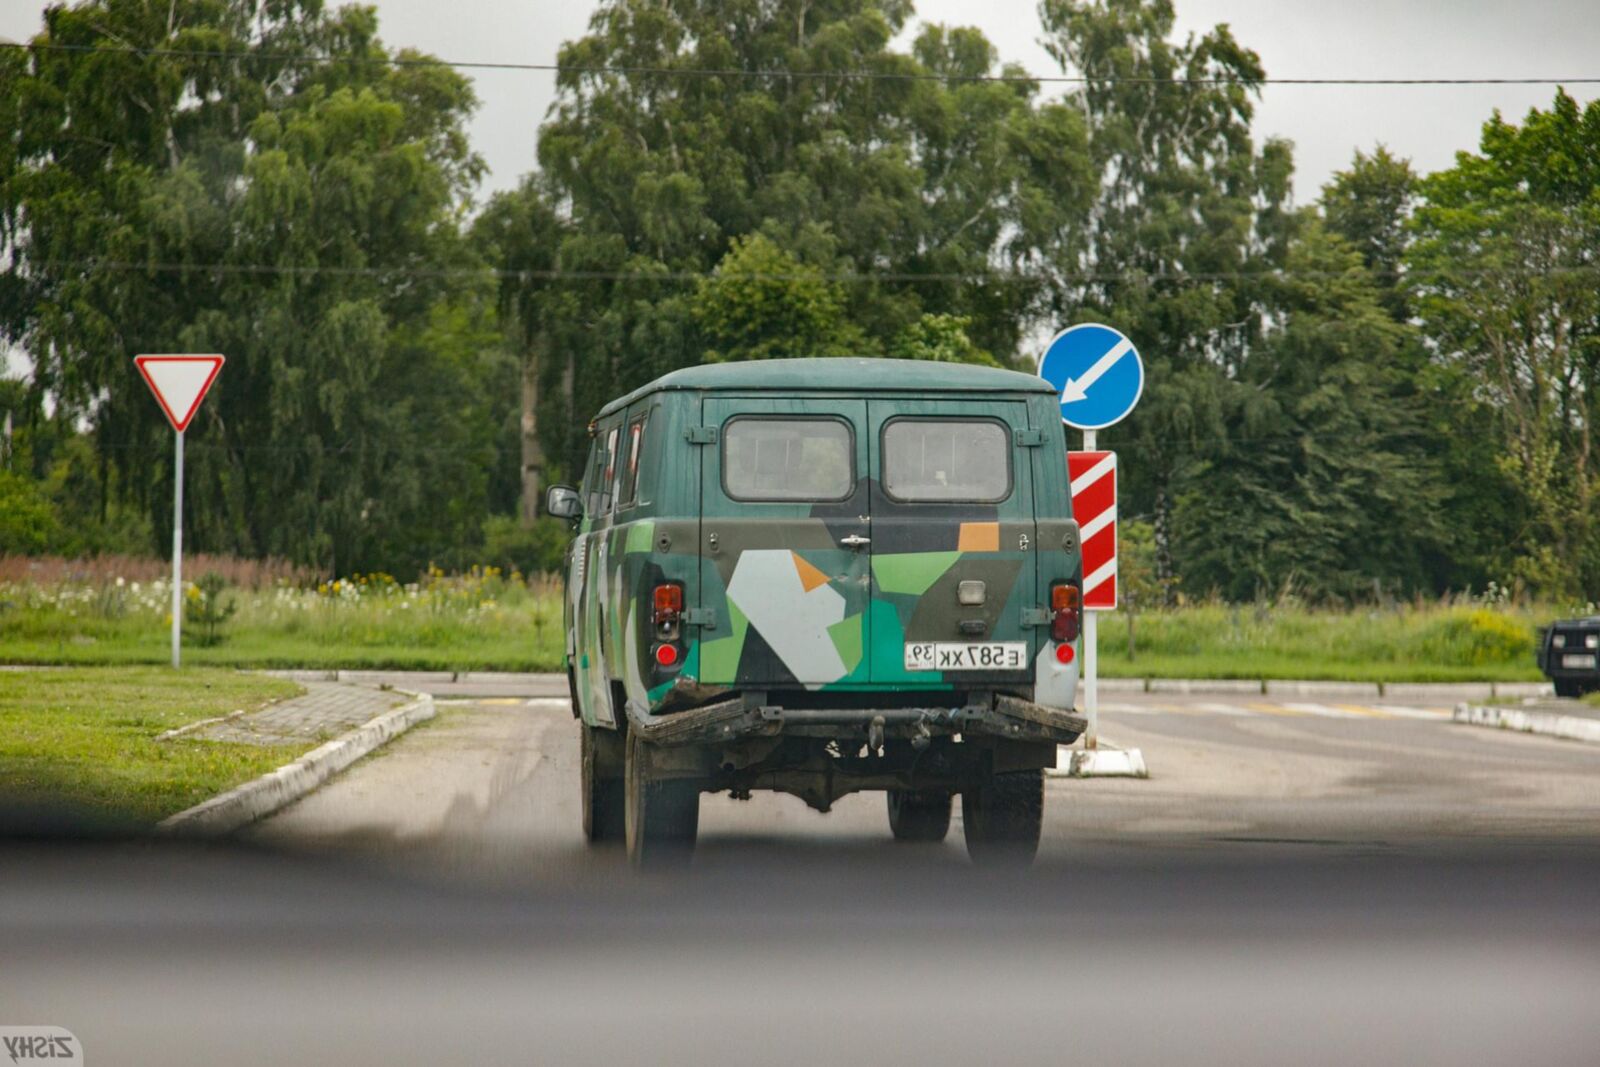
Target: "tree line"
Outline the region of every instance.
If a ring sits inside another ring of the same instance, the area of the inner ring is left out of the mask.
[[[0,552],[159,551],[170,521],[170,435],[132,370],[138,351],[223,351],[230,363],[188,438],[189,544],[207,551],[280,556],[333,572],[492,562],[551,567],[565,534],[535,511],[542,486],[580,470],[590,416],[611,396],[694,362],[853,354],[1031,367],[1043,338],[1073,321],[1111,322],[1139,342],[1150,380],[1138,413],[1100,438],[1123,455],[1125,513],[1149,522],[1156,579],[1167,595],[1362,597],[1510,584],[1554,599],[1600,599],[1600,524],[1595,489],[1600,341],[1600,108],[1562,93],[1517,123],[1489,116],[1478,148],[1428,176],[1381,147],[1358,151],[1309,206],[1292,202],[1293,146],[1253,134],[1254,103],[1267,72],[1226,26],[1178,39],[1170,0],[1041,0],[1039,34],[1071,85],[1045,84],[1005,61],[977,29],[914,24],[907,0],[610,0],[560,53],[556,102],[537,128],[538,167],[511,190],[476,202],[483,167],[464,130],[475,103],[470,80],[444,64],[382,44],[374,10],[302,0],[86,1],[49,8],[29,47],[0,50],[0,329],[32,369],[0,384],[0,410],[13,413],[0,481]]]

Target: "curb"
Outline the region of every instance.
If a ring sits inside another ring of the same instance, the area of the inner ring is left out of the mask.
[[[408,729],[435,716],[433,696],[395,690],[413,698],[409,703],[389,710],[278,769],[171,816],[157,824],[157,832],[206,837],[225,835],[279,810],[313,790],[344,769]]]
[[[1600,720],[1551,712],[1469,704],[1458,704],[1452,716],[1454,722],[1549,736],[1578,741],[1600,743]]]
[[[1406,699],[1459,700],[1535,697],[1548,697],[1554,692],[1550,683],[1520,682],[1464,682],[1416,683],[1337,681],[1331,680],[1100,678],[1099,685],[1102,692],[1126,692],[1229,695],[1332,696],[1343,696],[1370,699]]]

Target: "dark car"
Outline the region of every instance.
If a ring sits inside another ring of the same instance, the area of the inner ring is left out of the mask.
[[[1541,632],[1537,655],[1539,667],[1553,682],[1556,694],[1562,697],[1577,697],[1589,692],[1600,691],[1600,615],[1583,618],[1557,621]]]

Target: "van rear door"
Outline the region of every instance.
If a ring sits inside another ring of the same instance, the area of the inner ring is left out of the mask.
[[[873,604],[869,670],[872,683],[972,687],[1030,684],[1041,637],[1032,617],[1038,601],[1032,449],[1021,442],[1028,424],[1027,404],[1021,400],[871,399],[869,421],[875,465],[871,499]]]
[[[863,400],[716,396],[703,400],[702,424],[695,436],[702,446],[700,618],[713,620],[711,629],[702,624],[697,663],[689,663],[703,683],[765,688],[818,687],[864,677],[864,651],[868,646],[869,556],[867,405]]]

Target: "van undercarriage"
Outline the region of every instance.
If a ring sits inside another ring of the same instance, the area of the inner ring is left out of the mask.
[[[941,695],[944,700],[924,706],[909,705],[904,694],[886,694],[888,707],[787,706],[839,702],[808,693],[748,692],[698,707],[654,715],[637,703],[626,703],[623,730],[584,727],[586,822],[593,840],[624,836],[636,861],[686,855],[693,843],[700,793],[721,791],[746,800],[756,789],[789,793],[822,813],[842,797],[861,791],[886,791],[891,822],[900,840],[937,841],[947,832],[953,796],[962,795],[969,850],[984,839],[983,824],[975,824],[980,798],[1021,788],[1027,826],[1001,828],[989,836],[1031,856],[1037,842],[1042,770],[1056,764],[1057,746],[1075,741],[1086,727],[1083,718],[1011,695],[977,691]],[[1015,817],[1002,797],[987,806],[1014,822]],[[858,701],[872,694],[849,694]]]

